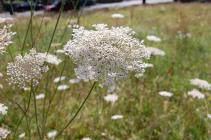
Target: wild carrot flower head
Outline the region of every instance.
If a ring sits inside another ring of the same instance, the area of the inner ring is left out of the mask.
[[[192,98],[203,99],[205,98],[205,95],[196,89],[194,89],[190,91],[189,90],[188,95],[194,97]]]
[[[191,85],[194,85],[202,89],[204,89],[211,90],[211,84],[204,80],[203,80],[196,78],[195,79],[191,79],[190,82]]]
[[[104,24],[98,24],[93,26],[96,30],[88,30],[83,27],[80,27],[76,29],[73,29],[73,39],[68,42],[65,46],[64,49],[66,52],[73,60],[78,67],[75,70],[77,78],[85,80],[90,79],[88,80],[93,80],[97,81],[99,80],[103,83],[107,84],[111,83],[116,80],[124,78],[128,75],[129,72],[133,72],[143,74],[146,66],[144,60],[149,57],[148,53],[145,49],[144,44],[137,39],[132,36],[136,33],[128,27],[115,27],[109,28]]]
[[[15,35],[15,32],[11,32],[10,29],[12,25],[7,25],[9,26],[5,26],[1,29],[0,30],[0,54],[4,53],[6,49],[5,47],[12,43],[12,41],[11,40],[13,35]]]
[[[32,49],[29,54],[25,54],[24,56],[19,55],[15,58],[14,62],[9,63],[7,67],[7,70],[8,80],[10,84],[16,85],[21,88],[24,88],[28,86],[30,85],[28,84],[32,82],[33,86],[36,86],[39,82],[39,81],[42,77],[42,75],[43,73],[48,71],[48,67],[44,65],[45,59],[37,53],[35,49]]]
[[[7,113],[8,107],[3,104],[0,103],[0,115],[6,115]]]
[[[0,127],[0,139],[6,139],[7,137],[10,133],[10,131],[4,128]]]

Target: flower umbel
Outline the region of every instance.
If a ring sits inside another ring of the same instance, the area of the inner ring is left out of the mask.
[[[25,88],[31,81],[34,87],[35,86],[38,84],[40,79],[42,78],[42,74],[48,71],[48,67],[44,65],[45,59],[37,53],[35,49],[32,49],[29,54],[27,54],[23,56],[19,55],[15,58],[14,62],[8,64],[7,69],[8,80],[10,84],[16,85],[21,88]]]
[[[90,80],[100,81],[108,85],[114,81],[124,78],[128,75],[129,72],[133,72],[143,74],[145,70],[146,66],[144,60],[150,57],[148,53],[145,49],[144,43],[133,37],[134,33],[135,34],[133,30],[128,27],[113,27],[109,29],[106,24],[98,24],[93,26],[96,30],[86,30],[83,26],[73,30],[73,39],[68,42],[65,46],[64,49],[66,52],[73,60],[78,66],[75,71],[77,78],[85,80],[89,79]]]
[[[0,30],[0,54],[4,53],[6,49],[5,47],[12,43],[11,38],[12,40],[12,36],[16,34],[15,32],[11,32],[10,29],[12,25],[7,25],[9,26],[5,26],[1,29]]]
[[[10,131],[4,128],[0,127],[0,139],[6,139],[7,137],[10,133]]]
[[[3,104],[0,103],[0,115],[6,115],[7,113],[8,107]]]

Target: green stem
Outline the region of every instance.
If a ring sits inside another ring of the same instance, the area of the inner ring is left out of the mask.
[[[49,53],[51,45],[53,41],[56,31],[57,28],[61,17],[62,12],[64,8],[64,0],[62,0],[62,2],[60,10],[59,15],[57,19],[56,24],[54,29],[53,34],[50,41],[47,51],[47,54],[46,55]]]
[[[33,95],[34,105],[35,112],[35,116],[36,122],[37,130],[40,140],[42,139],[42,138],[39,127],[38,118],[37,108],[36,101],[36,96],[34,91],[32,91]]]
[[[77,111],[74,115],[65,126],[61,129],[56,137],[60,136],[63,132],[75,119],[78,115],[80,111],[81,111],[87,100],[90,96],[96,84],[96,82],[94,82],[88,94],[84,100],[81,104]]]

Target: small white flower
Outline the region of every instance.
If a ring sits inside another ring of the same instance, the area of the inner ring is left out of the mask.
[[[106,136],[106,133],[104,132],[101,133],[102,136]]]
[[[60,49],[59,49],[55,51],[56,53],[60,54],[64,54],[66,52],[64,50]]]
[[[22,90],[26,91],[30,91],[30,88],[28,87],[26,87]]]
[[[26,134],[25,133],[21,133],[19,136],[20,139],[24,138]]]
[[[145,38],[147,38],[147,40],[155,42],[161,42],[161,39],[158,37],[154,35],[149,35]]]
[[[173,96],[173,93],[171,93],[167,91],[160,91],[159,94],[160,96],[169,97]]]
[[[0,103],[0,115],[6,115],[7,113],[8,107],[3,104]]]
[[[91,138],[87,137],[85,137],[80,140],[91,140]]]
[[[50,54],[48,53],[49,54],[45,53],[40,53],[38,54],[46,60],[44,61],[50,64],[57,65],[58,65],[63,61],[61,60],[55,55]]]
[[[109,102],[113,103],[117,101],[118,100],[118,96],[115,94],[111,94],[104,96],[104,100],[107,102]]]
[[[63,91],[68,89],[70,87],[67,85],[60,85],[56,88],[60,91]]]
[[[2,72],[1,74],[0,72],[0,78],[4,77],[3,76]]]
[[[188,95],[194,97],[192,98],[204,99],[205,97],[205,95],[201,93],[201,92],[196,89],[194,89],[190,91],[189,90]]]
[[[57,77],[54,79],[54,83],[57,83],[66,79],[66,77],[64,76],[60,76],[62,77]]]
[[[57,131],[55,130],[53,130],[47,133],[47,137],[50,139],[54,139],[56,137],[57,133]]]
[[[117,19],[121,19],[125,17],[123,14],[117,13],[115,13],[111,15],[112,18]]]
[[[114,115],[110,118],[113,120],[116,120],[124,118],[123,117],[123,115]]]
[[[207,114],[207,116],[210,120],[211,118],[211,114]]]
[[[75,84],[80,82],[82,80],[78,79],[70,79],[69,82],[71,84]]]
[[[203,80],[196,78],[195,79],[191,79],[190,82],[190,84],[197,86],[202,89],[204,89],[211,90],[211,84],[204,80]]]
[[[40,93],[42,94],[36,95],[36,100],[40,100],[45,98],[45,94],[44,93]]]
[[[0,139],[6,139],[7,137],[10,133],[10,131],[4,128],[1,128],[0,126]]]
[[[151,56],[165,56],[165,52],[162,50],[157,48],[151,47],[146,47],[146,49]]]

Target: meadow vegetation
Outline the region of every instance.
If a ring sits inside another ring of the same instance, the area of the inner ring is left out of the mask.
[[[142,78],[138,79],[131,74],[127,79],[118,82],[118,88],[114,93],[118,96],[118,100],[113,103],[106,102],[104,98],[108,91],[97,83],[90,97],[87,101],[77,117],[65,131],[56,139],[60,140],[79,140],[85,137],[89,137],[93,140],[187,140],[207,140],[211,139],[211,120],[208,116],[211,112],[211,90],[201,89],[190,84],[190,79],[199,78],[211,82],[211,5],[205,4],[194,3],[192,4],[175,4],[153,5],[126,8],[124,9],[110,9],[84,13],[80,18],[80,25],[92,30],[92,24],[103,23],[109,26],[130,26],[136,33],[135,37],[140,40],[144,40],[144,44],[148,47],[153,47],[161,49],[165,52],[165,56],[153,56],[147,62],[155,66],[152,68],[147,68]],[[56,53],[56,50],[63,49],[63,47],[71,37],[72,29],[67,27],[71,21],[76,18],[72,12],[62,13],[49,53],[55,54],[63,61],[57,66],[51,65],[49,70],[41,80],[38,88],[36,94],[45,93],[45,98],[37,101],[38,122],[40,126],[41,131],[47,140],[47,133],[52,130],[61,130],[74,114],[88,93],[92,85],[93,81],[70,84],[69,80],[75,78],[74,69],[76,66],[69,58],[62,53]],[[24,53],[29,51],[33,46],[40,52],[46,52],[50,43],[56,22],[58,18],[58,14],[45,14],[45,19],[41,16],[33,17],[32,24],[25,39],[29,18],[19,18],[13,25],[12,29],[16,34],[13,39],[13,43],[8,47],[6,53],[0,56],[1,65],[0,71],[4,76],[0,79],[0,83],[3,87],[0,96],[0,102],[8,106],[8,114],[0,118],[0,123],[6,126],[11,132],[7,139],[19,139],[18,136],[22,133],[26,133],[25,139],[28,139],[29,130],[27,125],[31,126],[30,133],[33,140],[39,139],[36,127],[36,120],[34,117],[34,107],[32,101],[27,113],[28,119],[24,118],[22,111],[17,104],[19,104],[26,109],[30,91],[19,90],[8,85],[6,70],[7,64],[19,53],[22,48]],[[205,98],[199,99],[188,96],[188,92],[193,89],[197,89],[205,95]],[[157,36],[162,40],[159,42],[154,42],[146,39],[147,35],[153,35]],[[114,19],[110,17],[114,13],[120,13],[126,16],[122,19]],[[160,96],[159,91],[167,91],[174,94],[170,97]],[[55,83],[54,79],[60,76],[67,77],[62,81]],[[58,85],[67,85],[67,90],[57,90]],[[123,116],[123,118],[115,120],[110,117],[117,114]],[[49,110],[48,107],[49,102],[51,102]],[[21,119],[23,123],[19,123]]]

